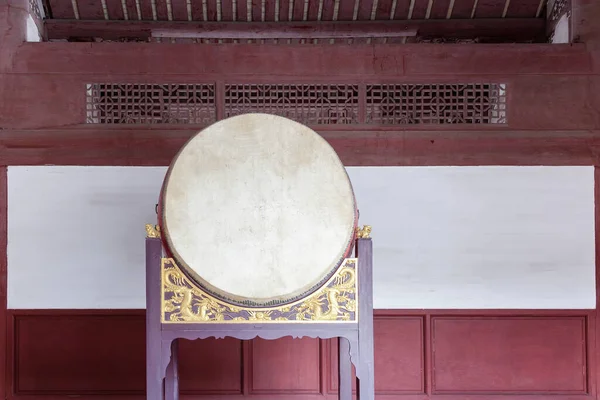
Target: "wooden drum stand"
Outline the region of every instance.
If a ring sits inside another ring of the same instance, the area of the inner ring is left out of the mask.
[[[263,308],[246,308],[225,303],[208,294],[191,281],[175,263],[173,259],[163,257],[163,247],[158,226],[146,225],[146,345],[147,399],[152,400],[175,400],[179,399],[177,339],[181,338],[191,340],[213,337],[218,338],[230,337],[245,340],[254,338],[273,339],[285,337],[339,338],[339,399],[352,400],[352,363],[355,368],[357,380],[357,397],[361,400],[374,400],[373,302],[372,291],[372,243],[369,226],[357,229],[355,241],[355,257],[345,259],[334,275],[317,291],[296,302],[281,307]]]

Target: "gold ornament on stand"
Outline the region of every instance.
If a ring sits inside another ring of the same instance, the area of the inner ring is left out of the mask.
[[[366,239],[372,237],[370,236],[372,229],[373,228],[369,225],[365,225],[361,228],[362,227],[357,227],[356,230],[356,237]]]

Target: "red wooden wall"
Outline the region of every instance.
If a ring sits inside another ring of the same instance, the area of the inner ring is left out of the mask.
[[[240,45],[233,47],[222,46],[64,43],[19,44],[8,30],[0,30],[0,41],[7,38],[0,63],[0,307],[0,343],[7,343],[0,359],[1,389],[7,398],[54,399],[69,397],[125,399],[144,396],[144,315],[142,310],[6,310],[6,244],[7,214],[6,165],[72,164],[77,165],[166,165],[177,150],[198,127],[113,127],[84,125],[84,83],[96,81],[193,82],[216,81],[339,81],[376,82],[381,80],[450,82],[457,81],[501,80],[510,85],[508,126],[497,127],[356,127],[345,129],[318,126],[319,132],[333,145],[347,165],[470,165],[493,164],[518,165],[597,165],[600,146],[600,52],[587,45],[411,46],[303,46],[299,47]],[[375,323],[376,390],[379,398],[415,400],[442,398],[450,400],[499,398],[562,399],[598,398],[597,311],[533,310],[376,310]],[[241,342],[232,339],[185,342],[180,346],[182,390],[187,396],[205,399],[229,399],[239,397],[312,399],[336,396],[336,342],[306,339],[271,341],[257,340]],[[9,13],[0,1],[0,22]]]
[[[468,312],[450,313],[434,312],[378,311],[375,320],[375,349],[376,391],[378,395],[391,398],[420,399],[442,394],[449,399],[501,394],[527,399],[534,395],[564,399],[595,394],[594,356],[594,313],[528,312]],[[144,356],[144,316],[140,311],[43,311],[11,312],[9,345],[11,362],[7,382],[11,396],[120,395],[143,395],[145,383]],[[227,398],[243,394],[262,398],[293,394],[295,398],[335,397],[337,386],[337,344],[331,340],[285,338],[277,341],[221,339],[183,342],[180,347],[181,363],[181,389],[184,394]]]

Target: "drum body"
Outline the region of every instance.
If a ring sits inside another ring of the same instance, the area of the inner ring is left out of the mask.
[[[276,307],[293,302],[309,295],[322,286],[336,271],[352,250],[358,217],[356,203],[351,183],[344,167],[334,150],[320,135],[303,125],[283,117],[267,114],[244,114],[219,121],[203,130],[189,140],[174,158],[166,174],[159,200],[159,224],[165,249],[188,277],[209,294],[228,303],[245,307]]]

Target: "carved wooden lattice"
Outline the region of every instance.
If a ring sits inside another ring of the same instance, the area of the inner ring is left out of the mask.
[[[127,84],[107,83],[87,84],[87,123],[114,124],[128,123],[133,124],[154,124],[158,123],[179,124],[208,124],[216,122],[215,89],[213,84],[142,84],[133,83]]]
[[[571,1],[569,0],[556,0],[552,6],[551,10],[550,11],[550,19],[551,21],[555,21],[559,19],[562,15],[568,12],[570,12],[571,8]]]
[[[283,116],[301,123],[310,125],[333,124],[359,124],[359,85],[329,84],[227,84],[225,88],[224,116],[226,117],[252,112],[263,112]]]
[[[222,101],[216,103],[216,84],[180,84],[96,83],[87,85],[87,123],[110,124],[186,124],[207,125],[216,121],[218,115],[224,118],[250,112],[263,112],[283,116],[307,125],[401,125],[438,124],[506,124],[506,84],[478,83],[454,84],[439,83],[427,84],[409,84],[399,83],[359,85],[355,84],[224,84]]]
[[[391,124],[395,125],[418,124],[497,124],[506,122],[506,92],[504,84],[378,84],[366,86],[366,124]]]

